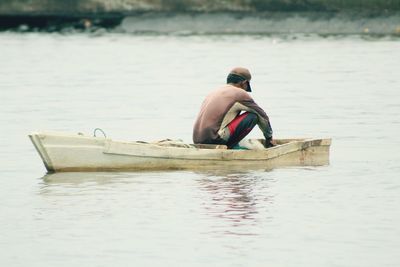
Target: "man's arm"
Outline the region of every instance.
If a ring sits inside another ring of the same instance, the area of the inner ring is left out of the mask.
[[[240,103],[248,108],[248,111],[256,113],[258,115],[259,121],[258,125],[263,133],[266,140],[268,142],[272,141],[272,137],[273,133],[269,118],[263,109],[256,103],[255,104],[254,100],[251,98],[243,100],[238,102]]]

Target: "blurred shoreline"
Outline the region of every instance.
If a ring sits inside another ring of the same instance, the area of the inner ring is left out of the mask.
[[[201,34],[273,34],[277,33],[352,34],[381,35],[400,35],[400,1],[396,0],[381,1],[377,0],[351,0],[346,1],[336,0],[162,0],[121,0],[117,1],[95,0],[71,0],[67,1],[59,0],[1,0],[0,5],[0,31],[30,32],[88,31],[95,31],[99,29],[110,31],[133,33],[154,33],[163,34],[178,33]]]
[[[385,35],[400,36],[400,13],[394,13],[383,15],[372,15],[366,16],[362,14],[347,12],[257,12],[248,13],[224,12],[201,13],[196,12],[182,13],[160,12],[145,12],[127,16],[114,15],[100,16],[0,16],[0,31],[27,32],[95,32],[100,30],[110,32],[126,33],[175,34],[286,34],[299,33],[308,34],[351,35],[355,34],[368,35]]]
[[[52,15],[56,16],[67,15],[65,16],[78,14],[85,15],[119,14],[124,16],[131,15],[136,12],[244,12],[349,12],[347,11],[368,13],[372,12],[377,13],[383,13],[391,11],[400,11],[400,1],[396,0],[298,0],[28,0],[2,0],[0,3],[0,15]]]

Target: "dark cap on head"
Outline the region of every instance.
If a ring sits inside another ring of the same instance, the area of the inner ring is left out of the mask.
[[[244,79],[242,80],[247,80],[247,92],[251,92],[252,91],[251,88],[250,83],[249,83],[251,79],[252,78],[250,73],[248,69],[246,68],[241,67],[237,67],[233,69],[232,69],[229,74],[228,77],[232,75],[233,76],[238,76],[242,78]]]

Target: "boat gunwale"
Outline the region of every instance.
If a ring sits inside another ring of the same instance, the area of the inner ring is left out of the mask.
[[[186,147],[162,146],[152,143],[121,142],[121,141],[108,140],[105,145],[104,154],[139,157],[143,158],[166,159],[208,161],[208,160],[227,161],[234,161],[238,160],[243,161],[262,161],[272,159],[287,154],[306,149],[313,146],[330,146],[331,142],[331,138],[323,139],[314,139],[277,139],[280,140],[294,140],[294,141],[281,144],[269,148],[263,149],[245,150],[225,149]],[[187,150],[207,152],[211,152],[213,154],[203,157],[198,156],[190,158],[186,155],[174,156],[169,155],[165,156],[147,155],[138,153],[126,152],[115,152],[110,148],[113,145],[148,146],[156,150],[163,151],[161,152],[170,151],[172,155],[174,151],[183,151]],[[294,148],[279,153],[279,151],[287,149],[285,147],[292,147]],[[255,155],[255,157],[250,157]],[[277,153],[273,152],[277,151]]]

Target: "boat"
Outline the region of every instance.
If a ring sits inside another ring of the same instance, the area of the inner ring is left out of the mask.
[[[135,171],[158,170],[188,170],[211,169],[243,170],[254,169],[271,169],[286,166],[320,166],[329,164],[329,154],[331,139],[316,138],[275,139],[276,146],[264,148],[262,139],[249,139],[250,144],[259,144],[251,149],[228,149],[225,145],[186,144],[181,141],[165,140],[154,142],[132,141],[120,141],[105,137],[91,136],[80,133],[75,134],[59,132],[32,132],[29,137],[40,156],[48,172],[76,172],[99,171]]]

